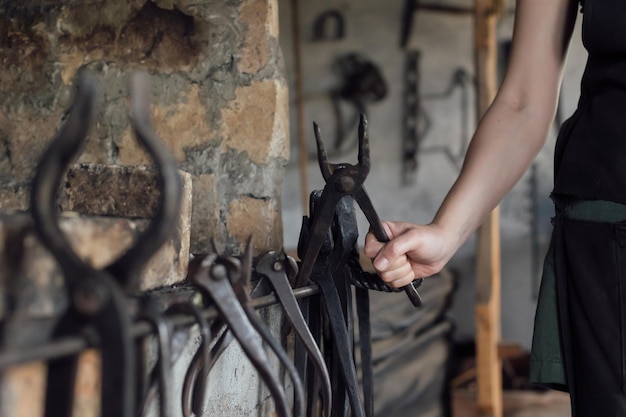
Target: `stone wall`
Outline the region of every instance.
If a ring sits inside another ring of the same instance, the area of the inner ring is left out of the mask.
[[[0,108],[0,208],[5,212],[25,210],[28,206],[28,189],[38,157],[61,124],[70,104],[77,74],[87,70],[101,81],[103,92],[97,121],[79,163],[139,166],[150,164],[147,156],[134,140],[128,120],[127,74],[140,68],[150,73],[154,124],[159,135],[168,144],[183,170],[192,174],[194,195],[191,246],[192,253],[209,252],[211,237],[226,251],[239,254],[248,235],[252,235],[257,252],[282,247],[281,201],[280,196],[284,167],[289,157],[288,134],[288,95],[278,45],[278,14],[276,2],[271,0],[244,0],[224,2],[188,0],[123,0],[75,1],[26,0],[21,2],[4,2],[0,7]]]
[[[79,73],[87,71],[100,80],[102,95],[96,121],[84,149],[62,187],[60,209],[86,213],[92,216],[118,216],[126,220],[105,224],[93,219],[94,231],[119,245],[134,238],[135,223],[144,224],[154,208],[154,178],[144,172],[150,161],[133,136],[128,117],[128,75],[136,69],[150,74],[153,125],[178,161],[192,193],[190,252],[196,255],[210,251],[213,238],[221,252],[239,255],[250,235],[257,253],[282,248],[281,192],[285,167],[289,158],[288,94],[278,43],[278,13],[276,0],[64,0],[28,0],[0,3],[0,214],[12,220],[0,223],[0,319],[5,311],[11,319],[10,329],[0,321],[0,349],[42,343],[48,339],[50,318],[66,308],[60,275],[39,245],[30,245],[33,235],[23,236],[23,245],[31,256],[41,256],[46,266],[28,260],[32,270],[21,270],[19,277],[7,271],[16,248],[10,230],[31,230],[26,216],[17,214],[28,210],[30,185],[38,159],[67,116]],[[271,415],[274,405],[257,373],[235,344],[227,349],[213,370],[204,416]],[[45,383],[45,363],[37,362],[0,370],[0,416],[40,416]],[[97,352],[88,351],[82,354],[74,415],[98,415],[99,393],[99,358]],[[183,377],[199,340],[192,330],[190,341],[174,366],[175,398],[180,398]],[[185,245],[175,239],[176,254],[166,244],[167,259],[183,260]],[[85,226],[89,222],[63,228],[66,234],[86,239]],[[278,309],[263,311],[265,320],[275,328],[281,320]],[[27,338],[33,333],[21,325],[44,322],[35,342]],[[144,277],[138,290],[173,283],[168,280],[153,281]],[[165,275],[180,263],[157,265],[157,275]],[[101,252],[101,244],[82,245],[81,250]],[[157,415],[155,401],[146,415]],[[9,343],[8,333],[21,335]],[[123,228],[123,240],[113,228]],[[10,310],[2,300],[12,299]]]

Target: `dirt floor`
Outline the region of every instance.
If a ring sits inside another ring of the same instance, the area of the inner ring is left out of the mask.
[[[571,417],[569,398],[568,394],[556,391],[547,391],[543,392],[535,391],[505,391],[503,397],[503,413],[504,417]],[[455,390],[453,394],[453,417],[480,417],[476,407],[475,392],[470,390]]]

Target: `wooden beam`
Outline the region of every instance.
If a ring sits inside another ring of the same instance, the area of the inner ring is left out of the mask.
[[[292,42],[294,65],[294,92],[296,104],[296,119],[297,131],[298,153],[298,160],[300,176],[300,181],[302,209],[304,215],[308,215],[309,205],[308,172],[308,150],[305,131],[304,120],[303,87],[303,78],[301,48],[299,0],[291,0]]]
[[[500,256],[499,211],[497,207],[480,228],[478,234],[476,281],[477,297],[475,309],[477,361],[477,378],[478,394],[477,403],[479,415],[485,417],[502,417],[502,390],[501,361],[498,354],[498,348],[500,337]],[[475,68],[477,84],[477,115],[480,119],[495,97],[497,86],[496,26],[498,6],[497,0],[475,0]]]

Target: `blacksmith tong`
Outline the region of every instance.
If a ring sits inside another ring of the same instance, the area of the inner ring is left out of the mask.
[[[260,339],[258,331],[251,322],[249,317],[236,295],[233,285],[242,285],[242,280],[247,278],[241,276],[242,272],[242,264],[237,258],[215,254],[211,254],[203,259],[197,270],[189,278],[192,284],[199,288],[204,296],[212,300],[221,318],[228,326],[230,331],[239,342],[243,351],[258,371],[270,391],[276,407],[276,413],[278,417],[295,417],[291,410],[283,387],[277,374],[273,368]]]
[[[291,256],[271,251],[264,254],[257,262],[255,270],[270,282],[288,320],[302,344],[304,349],[316,372],[323,402],[322,409],[322,417],[330,417],[332,397],[332,387],[328,371],[322,354],[312,334],[295,297],[291,285],[291,279],[298,275],[298,267],[296,261]],[[316,391],[309,395],[317,397],[317,389]],[[308,402],[313,402],[313,398],[308,398]]]
[[[326,183],[320,198],[319,207],[316,211],[310,231],[309,240],[300,267],[300,271],[296,283],[298,287],[307,285],[318,254],[333,220],[337,204],[343,197],[350,196],[357,202],[369,223],[373,233],[379,241],[388,243],[389,239],[366,191],[363,184],[369,173],[370,169],[369,142],[366,117],[362,114],[360,120],[358,134],[359,145],[358,154],[358,161],[356,165],[347,163],[333,164],[329,162],[318,125],[314,123],[314,130],[317,144],[318,156],[318,161],[322,175]],[[414,306],[419,307],[423,304],[417,289],[424,279],[420,278],[403,287]]]
[[[143,267],[174,230],[181,200],[181,183],[175,160],[157,137],[150,125],[148,86],[147,79],[137,74],[131,79],[131,123],[136,136],[155,163],[160,194],[156,213],[148,228],[124,254],[104,268],[97,269],[83,262],[72,249],[58,224],[57,203],[57,192],[67,166],[80,150],[96,112],[97,83],[94,78],[84,75],[79,80],[78,89],[67,121],[41,157],[32,186],[30,208],[36,231],[41,241],[56,259],[63,273],[68,295],[69,307],[56,326],[53,337],[73,336],[83,333],[90,344],[100,347],[102,359],[102,384],[101,417],[133,417],[137,415],[136,402],[136,355],[124,290],[135,280]],[[45,416],[64,417],[72,415],[73,396],[78,357],[74,355],[49,361],[45,410]]]

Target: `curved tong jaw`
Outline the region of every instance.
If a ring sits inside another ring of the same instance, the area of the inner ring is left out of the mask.
[[[358,134],[358,161],[356,165],[345,163],[337,164],[329,163],[327,153],[321,136],[321,132],[318,124],[314,122],[314,132],[316,140],[318,156],[318,163],[324,180],[328,183],[332,183],[335,172],[339,176],[349,176],[353,181],[352,187],[357,188],[361,186],[370,172],[369,137],[367,130],[367,120],[364,114],[361,114],[359,123]]]
[[[137,137],[155,162],[160,196],[157,212],[149,227],[126,253],[103,269],[97,269],[83,262],[72,248],[58,224],[57,193],[67,166],[79,153],[95,116],[98,84],[94,77],[83,75],[79,78],[78,87],[68,119],[41,157],[32,183],[30,210],[39,239],[57,261],[63,272],[71,306],[60,320],[55,330],[55,336],[74,335],[88,325],[93,325],[98,337],[102,354],[102,387],[101,416],[106,417],[130,417],[136,415],[135,380],[136,355],[130,330],[131,324],[124,291],[137,276],[148,260],[174,231],[178,215],[182,190],[175,160],[159,140],[150,125],[147,79],[135,74],[131,82],[132,125]],[[72,408],[72,394],[75,382],[77,357],[71,357],[50,361],[49,366],[45,415],[69,415]]]
[[[330,417],[332,398],[332,386],[324,358],[311,332],[293,293],[291,282],[298,273],[298,265],[294,258],[283,253],[279,254],[273,251],[268,251],[256,262],[256,271],[266,279],[269,280],[290,324],[302,342],[305,350],[317,372],[317,377],[321,385],[321,393],[323,401],[323,417]],[[308,402],[312,402],[317,393],[309,393]]]
[[[57,260],[64,272],[66,281],[74,281],[75,277],[91,273],[99,273],[83,262],[76,254],[62,232],[58,224],[57,201],[57,191],[69,164],[77,155],[82,147],[96,113],[96,102],[99,88],[96,79],[84,73],[79,80],[77,93],[72,106],[68,120],[41,157],[32,185],[30,208],[38,235],[44,244]],[[156,170],[158,188],[160,192],[157,210],[148,228],[124,254],[105,268],[109,275],[124,288],[137,276],[150,258],[173,233],[179,213],[182,190],[182,183],[177,170],[177,162],[156,135],[150,124],[149,88],[147,78],[142,74],[137,73],[132,76],[130,84],[131,96],[131,123],[136,136],[154,162]]]

